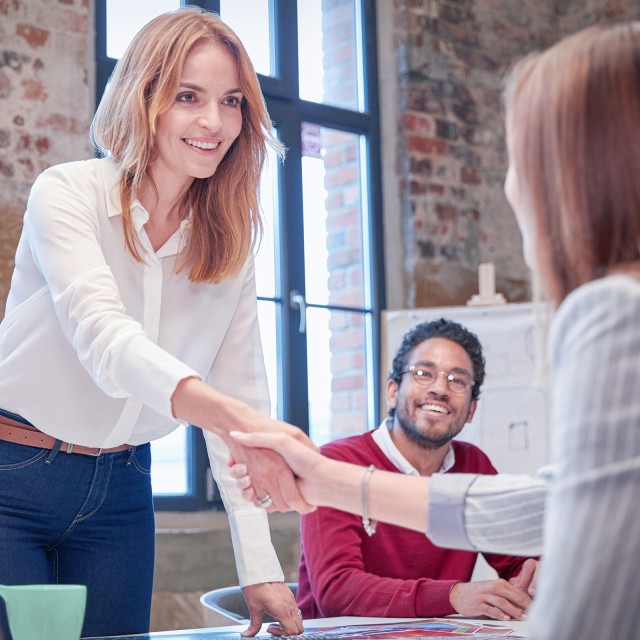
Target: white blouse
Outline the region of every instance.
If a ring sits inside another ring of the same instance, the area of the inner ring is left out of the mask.
[[[191,230],[188,221],[155,253],[143,227],[150,216],[137,200],[132,207],[132,220],[143,250],[144,263],[137,262],[126,248],[119,202],[117,165],[111,158],[74,162],[49,168],[36,179],[29,197],[4,319],[0,327],[0,407],[25,417],[42,431],[64,441],[94,447],[113,447],[123,443],[142,444],[166,435],[179,425],[171,413],[171,397],[181,379],[197,375],[218,390],[269,414],[269,396],[259,333],[253,260],[248,260],[241,273],[218,284],[192,283],[186,269],[176,274],[174,268]],[[241,586],[284,578],[270,540],[266,513],[243,499],[227,469],[228,448],[218,436],[205,432],[211,466],[229,515]]]

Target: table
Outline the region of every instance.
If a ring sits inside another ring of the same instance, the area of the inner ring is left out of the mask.
[[[249,622],[247,619],[246,624],[241,624],[203,629],[155,632],[129,636],[115,636],[103,637],[98,640],[167,640],[241,640],[240,633],[245,629]],[[305,620],[305,630],[310,631],[321,627],[336,626],[364,625],[424,621],[426,618],[381,618],[347,616],[309,620]],[[513,621],[503,622],[487,619],[472,619],[459,616],[450,616],[445,620],[457,621],[484,625],[493,624],[512,628],[515,635],[526,635],[526,622]],[[275,637],[265,631],[269,625],[265,623],[256,638],[270,639]]]

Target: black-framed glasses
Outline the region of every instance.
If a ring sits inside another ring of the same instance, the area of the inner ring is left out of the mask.
[[[420,364],[409,366],[400,372],[403,375],[407,373],[412,373],[414,379],[419,385],[427,387],[433,385],[440,375],[444,375],[446,380],[448,389],[454,393],[463,394],[474,385],[473,377],[467,372],[463,370],[452,370],[448,372],[438,370],[437,366],[433,364]]]

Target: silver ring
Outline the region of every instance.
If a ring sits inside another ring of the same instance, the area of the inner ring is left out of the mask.
[[[266,509],[267,508],[272,505],[272,499],[270,495],[266,494],[265,496],[261,498],[257,498],[256,500],[259,506]]]
[[[300,618],[301,620],[303,616],[302,617],[302,612],[299,608],[298,611],[298,615]]]

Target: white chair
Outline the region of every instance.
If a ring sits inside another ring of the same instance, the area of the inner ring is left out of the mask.
[[[249,621],[249,611],[243,595],[242,590],[239,586],[233,586],[231,587],[221,588],[210,591],[203,594],[200,599],[201,604],[217,613],[227,617],[232,620],[238,622]],[[297,583],[286,583],[295,596],[297,591]],[[264,622],[273,622],[274,620],[270,615],[264,614]]]

